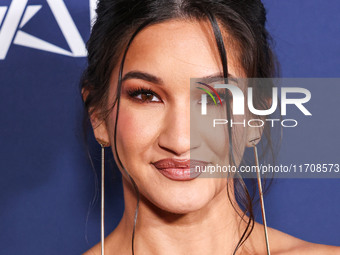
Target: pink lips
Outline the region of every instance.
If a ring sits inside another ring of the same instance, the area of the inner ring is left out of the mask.
[[[205,166],[209,164],[208,162],[196,160],[180,159],[176,159],[166,158],[168,159],[163,159],[153,163],[153,164],[157,169],[161,173],[166,177],[172,180],[176,180],[181,181],[191,180],[197,177],[201,174],[199,171],[196,171],[196,166]]]

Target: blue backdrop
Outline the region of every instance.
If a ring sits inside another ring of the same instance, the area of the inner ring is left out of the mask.
[[[95,191],[96,177],[92,170],[83,141],[81,125],[82,107],[78,86],[81,73],[86,65],[84,44],[89,36],[91,20],[90,0],[0,0],[0,109],[1,113],[0,138],[0,189],[0,254],[81,254],[100,240],[100,206],[98,202],[89,210]],[[340,73],[340,2],[336,0],[264,0],[268,13],[268,28],[276,42],[275,49],[281,63],[283,77],[339,77]],[[281,179],[275,181],[266,198],[267,219],[270,226],[308,241],[340,246],[340,179]],[[119,172],[107,170],[106,187],[106,233],[111,232],[119,221],[123,210],[122,190]],[[304,143],[310,147],[330,148],[319,139],[315,144],[310,140],[318,132],[311,126],[304,128],[302,138],[298,133],[300,148]],[[97,170],[100,163],[100,148],[91,138],[90,150]],[[294,138],[283,143],[280,157],[289,157],[295,147]],[[334,129],[328,136],[340,143],[340,134]],[[335,118],[328,123],[339,127],[339,121]],[[335,91],[340,94],[338,87]]]

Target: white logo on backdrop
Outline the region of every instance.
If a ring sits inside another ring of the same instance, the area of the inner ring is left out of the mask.
[[[20,30],[41,10],[42,5],[27,5],[28,0],[12,0],[12,1],[9,7],[5,6],[0,6],[0,60],[4,60],[10,48],[11,44],[13,44],[40,50],[72,57],[86,57],[86,51],[85,44],[63,0],[45,0],[50,8],[55,19],[61,30],[66,41],[69,46],[70,50],[66,50],[60,47]],[[90,0],[90,18],[92,22],[95,18],[95,12],[96,0]]]

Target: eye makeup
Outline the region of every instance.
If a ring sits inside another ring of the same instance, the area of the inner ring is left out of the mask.
[[[139,87],[129,88],[125,89],[127,95],[129,99],[133,100],[139,103],[160,103],[163,101],[162,100],[158,94],[156,93],[151,89],[140,86]]]

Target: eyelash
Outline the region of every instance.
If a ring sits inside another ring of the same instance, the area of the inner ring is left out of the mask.
[[[128,93],[129,97],[142,103],[158,103],[162,101],[160,98],[153,90],[144,88],[143,87],[139,87],[137,88],[132,88],[127,90],[127,95]],[[151,95],[157,98],[160,101],[156,101],[144,100],[136,97],[142,95]]]
[[[142,103],[158,103],[162,101],[160,98],[153,90],[144,88],[143,87],[140,87],[136,88],[131,88],[127,90],[127,93],[129,97]],[[151,95],[157,98],[159,101],[142,100],[142,99],[136,97],[142,95]],[[222,103],[224,103],[226,99],[226,97],[230,96],[230,93],[227,91],[226,93],[225,91],[223,92],[218,93],[222,101]],[[212,101],[209,96],[208,98],[208,105],[210,104],[214,104],[213,102],[209,102],[209,100]],[[214,95],[216,102],[218,102],[218,98]]]

